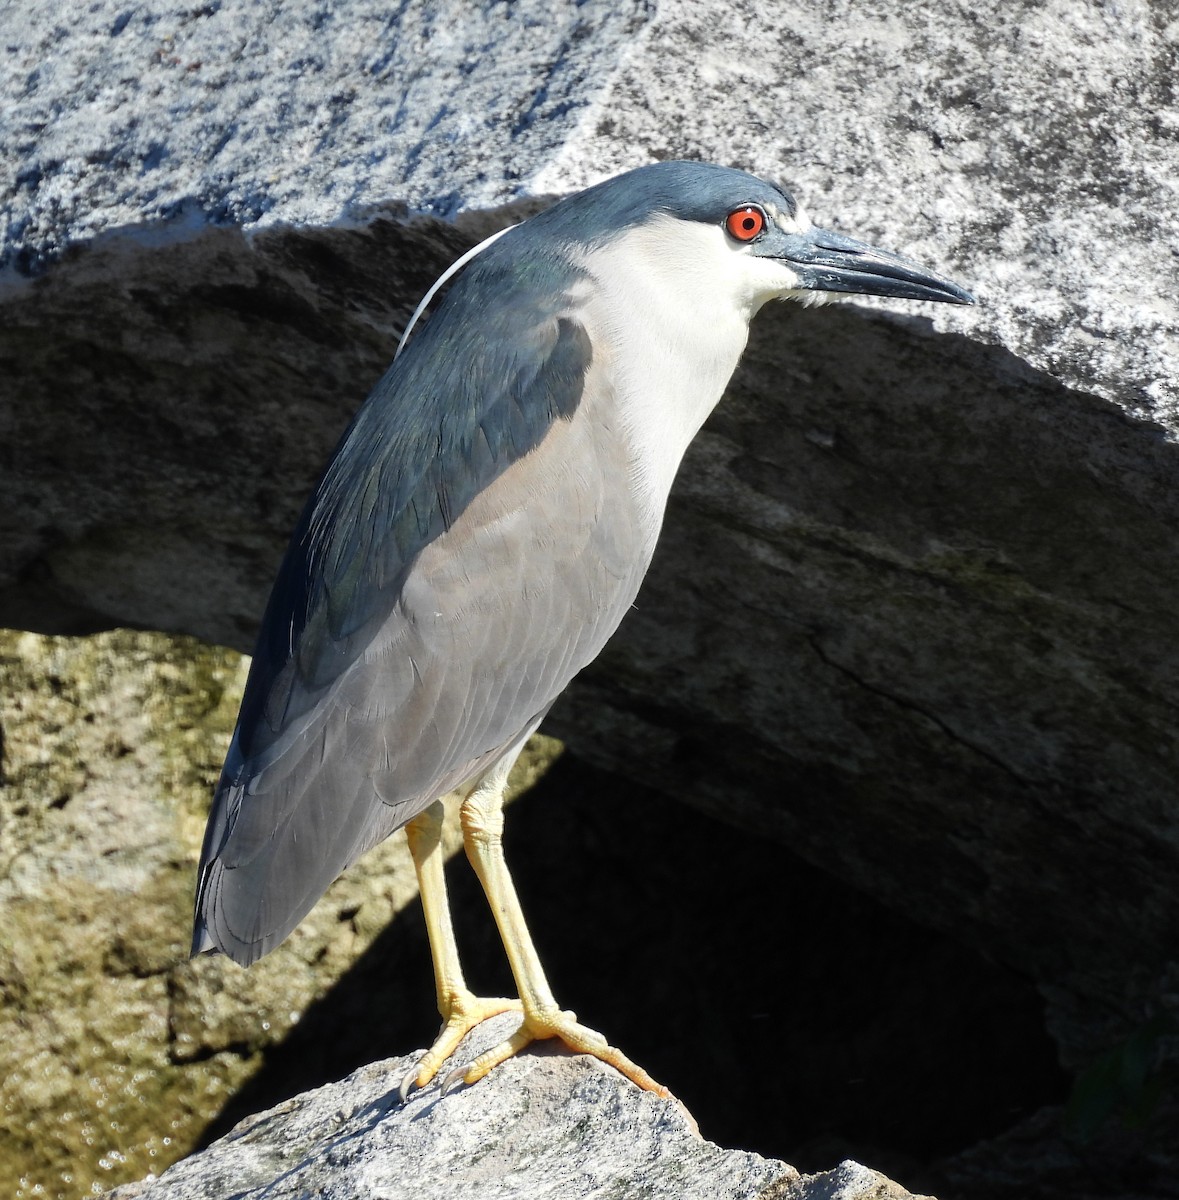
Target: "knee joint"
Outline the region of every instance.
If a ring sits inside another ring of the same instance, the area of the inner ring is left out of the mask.
[[[460,822],[464,837],[485,844],[491,844],[502,840],[504,821],[502,809],[497,800],[476,790],[460,807]]]

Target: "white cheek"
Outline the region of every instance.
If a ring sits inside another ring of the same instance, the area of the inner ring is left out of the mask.
[[[749,253],[745,259],[747,275],[752,296],[752,313],[756,311],[770,299],[801,299],[808,293],[796,272],[786,263],[780,260],[757,257]]]

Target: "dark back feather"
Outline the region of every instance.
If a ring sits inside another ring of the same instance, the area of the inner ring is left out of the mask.
[[[497,246],[488,251],[489,262],[475,260],[362,406],[338,445],[293,534],[262,623],[239,720],[238,747],[245,762],[263,755],[289,722],[315,703],[318,694],[354,660],[388,613],[418,553],[452,524],[473,498],[513,463],[537,446],[554,420],[569,419],[577,408],[592,349],[582,327],[563,313],[577,269],[557,259],[544,259],[545,287],[538,286],[536,262],[514,263],[510,255],[491,256]]]

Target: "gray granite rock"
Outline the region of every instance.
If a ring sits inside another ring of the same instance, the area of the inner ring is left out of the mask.
[[[5,122],[0,131],[0,157],[9,183],[7,220],[0,232],[0,261],[30,272],[100,235],[126,235],[149,245],[195,237],[209,223],[248,229],[365,225],[372,208],[392,203],[440,215],[495,206],[519,194],[518,174],[557,155],[614,72],[623,45],[645,21],[642,2],[556,8],[533,0],[517,3],[352,3],[340,9],[313,3],[179,5],[164,1],[133,5],[120,2],[91,4],[66,18],[59,6],[38,1],[3,13]]]
[[[357,4],[338,10],[303,2],[260,6],[96,3],[67,21],[48,1],[9,9],[3,18],[6,122],[0,129],[0,158],[10,183],[0,256],[26,272],[101,233],[130,235],[145,247],[196,236],[211,222],[239,229],[365,226],[382,206],[447,217],[570,189],[655,157],[707,158],[786,178],[816,215],[964,272],[984,303],[979,313],[935,312],[936,324],[1006,346],[1036,367],[1147,416],[1175,417],[1174,172],[1179,119],[1170,85],[1179,67],[1179,35],[1165,9],[1141,0],[1098,9],[1068,0],[1014,7],[994,0],[962,10],[929,4],[887,7],[680,0],[555,8],[538,3]]]
[[[817,1176],[802,1176],[788,1165],[744,1151],[724,1150],[699,1138],[688,1115],[677,1104],[643,1092],[601,1063],[540,1047],[509,1062],[475,1086],[441,1097],[436,1084],[419,1091],[400,1107],[396,1090],[414,1056],[370,1064],[344,1079],[249,1118],[219,1142],[150,1180],[115,1189],[110,1200],[216,1200],[321,1196],[341,1200],[563,1200],[609,1196],[677,1199],[749,1200],[902,1200],[911,1193],[852,1161]],[[455,1060],[462,1063],[515,1027],[511,1015],[487,1022],[468,1037]]]

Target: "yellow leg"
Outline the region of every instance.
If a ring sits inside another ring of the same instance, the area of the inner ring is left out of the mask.
[[[587,1053],[613,1066],[640,1087],[667,1098],[672,1094],[613,1046],[600,1033],[577,1023],[575,1013],[558,1009],[528,931],[502,850],[503,798],[512,756],[493,770],[466,799],[460,810],[465,849],[487,896],[501,936],[519,993],[523,1011],[522,1023],[514,1035],[446,1078],[444,1090],[459,1080],[471,1085],[532,1041],[558,1037],[575,1052]]]
[[[517,999],[475,997],[466,986],[460,964],[447,895],[441,841],[444,806],[440,800],[406,824],[407,839],[417,875],[434,970],[438,1008],[443,1021],[437,1040],[401,1083],[402,1100],[413,1087],[421,1087],[430,1081],[468,1032],[485,1019],[503,1012],[521,1008]]]

